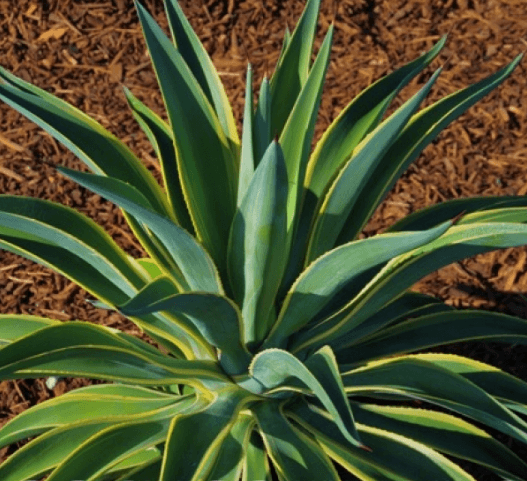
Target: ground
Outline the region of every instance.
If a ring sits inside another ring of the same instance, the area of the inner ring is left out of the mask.
[[[334,46],[317,129],[318,135],[353,97],[377,79],[427,51],[444,33],[449,35],[445,49],[426,72],[411,83],[393,105],[398,106],[421,86],[436,67],[445,67],[426,104],[482,79],[504,66],[527,47],[527,7],[523,0],[345,0],[322,2],[319,42],[332,20],[336,27]],[[160,114],[164,111],[131,0],[0,0],[0,66],[74,104],[126,142],[157,176],[155,154],[131,116],[122,91],[123,85]],[[525,195],[527,191],[527,123],[525,119],[527,80],[525,59],[505,83],[453,123],[421,156],[397,184],[365,230],[367,236],[380,231],[410,212],[448,199],[484,195]],[[285,26],[293,27],[305,2],[268,0],[189,0],[180,2],[220,72],[239,121],[243,107],[245,66],[248,60],[253,64],[256,83],[275,66]],[[129,254],[142,256],[142,249],[125,225],[122,216],[112,205],[57,174],[54,169],[42,161],[84,170],[82,163],[33,124],[2,103],[0,107],[0,193],[31,195],[72,206],[102,224]],[[522,248],[500,251],[455,264],[421,281],[415,288],[459,307],[477,307],[527,317],[527,299],[521,294],[527,291],[527,249]],[[54,272],[9,253],[0,250],[0,313],[29,313],[63,320],[82,319],[138,333],[137,329],[119,315],[92,307],[86,300],[86,292]],[[84,380],[61,381],[51,392],[41,380],[0,383],[0,425],[32,405],[88,382]],[[448,351],[467,355],[497,366],[527,381],[526,347],[481,343],[469,343],[449,347]],[[161,25],[166,26],[161,0],[144,1]],[[527,450],[505,439],[521,455],[527,457]],[[499,479],[475,470],[478,479]],[[3,458],[17,448],[12,446],[1,451]]]

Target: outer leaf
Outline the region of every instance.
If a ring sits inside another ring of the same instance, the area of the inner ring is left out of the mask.
[[[498,313],[472,310],[441,312],[422,316],[400,323],[357,342],[353,331],[335,342],[341,352],[336,352],[340,364],[362,364],[368,361],[400,354],[426,349],[430,347],[457,342],[473,340],[483,340],[527,344],[527,321],[516,317]]]
[[[156,212],[163,214],[167,212],[166,199],[161,189],[150,172],[121,141],[111,134],[93,119],[64,101],[35,86],[20,79],[0,67],[0,99],[23,114],[57,139],[85,163],[92,171],[127,181],[142,193],[148,200]]]
[[[255,430],[253,432],[250,441],[248,444],[244,461],[243,470],[243,476],[242,481],[250,481],[255,480],[268,481],[272,481],[272,478],[270,470],[269,462],[263,442]]]
[[[319,445],[309,436],[298,431],[288,422],[279,406],[271,403],[259,403],[253,410],[268,453],[280,477],[286,481],[296,481],[304,479],[317,479],[327,481],[338,481],[339,479],[334,467]]]
[[[95,389],[79,389],[37,405],[15,417],[0,430],[0,446],[4,446],[42,433],[58,427],[66,426],[82,421],[103,420],[108,417],[125,419],[132,415],[151,411],[181,401],[177,397],[139,387],[106,385],[97,385]]]
[[[447,233],[433,241],[406,254],[396,257],[381,270],[348,305],[325,322],[321,323],[306,334],[306,339],[303,344],[295,347],[297,351],[308,346],[315,348],[326,344],[344,335],[360,325],[385,305],[399,296],[418,280],[444,266],[459,260],[496,249],[523,245],[527,243],[527,226],[519,224],[489,223],[487,224],[473,224],[451,227]]]
[[[482,81],[450,95],[430,106],[413,116],[408,124],[385,154],[378,164],[360,193],[356,207],[349,214],[337,243],[343,243],[355,238],[385,196],[392,188],[397,180],[408,167],[417,157],[425,146],[429,144],[448,124],[489,92],[493,90],[509,76],[520,61],[522,54],[506,67]]]
[[[365,367],[346,372],[342,376],[348,395],[366,395],[399,394],[407,398],[424,400],[458,413],[485,424],[524,442],[527,442],[527,423],[521,419],[483,390],[459,375],[428,362],[410,357],[405,357],[392,360],[373,362]]]
[[[125,458],[113,466],[106,475],[99,479],[103,481],[110,479],[117,481],[123,481],[132,479],[136,480],[135,474],[148,468],[155,465],[160,465],[162,458],[162,454],[157,447],[152,446],[137,452]]]
[[[503,476],[519,481],[524,481],[527,470],[527,464],[484,431],[456,417],[444,413],[412,408],[371,405],[354,406],[354,411],[360,423],[377,428],[397,433],[444,453],[482,465]]]
[[[260,352],[254,357],[249,369],[249,374],[268,390],[278,391],[282,388],[298,388],[298,381],[309,389],[320,401],[332,416],[333,420],[350,444],[357,446],[363,446],[357,435],[353,419],[344,393],[341,388],[340,380],[336,379],[334,369],[331,365],[332,361],[330,353],[328,358],[328,350],[324,349],[317,353],[312,361],[313,370],[308,369],[302,362],[286,351],[275,349],[270,349]],[[327,379],[328,375],[333,376]]]
[[[274,316],[274,300],[279,287],[287,258],[287,234],[286,201],[288,193],[288,179],[282,151],[278,143],[274,141],[269,147],[255,173],[233,222],[229,242],[229,272],[235,296],[242,308],[244,323],[244,338],[246,343],[260,342],[267,333],[269,318]]]
[[[163,279],[158,279],[148,286],[134,299],[120,307],[120,311],[125,315],[137,316],[148,313],[167,310],[185,325],[194,327],[203,337],[207,342],[221,351],[220,363],[229,374],[237,374],[245,372],[250,362],[251,356],[242,343],[242,332],[243,324],[241,314],[236,304],[224,297],[206,293],[195,293],[168,295],[158,288]]]
[[[145,133],[156,152],[161,168],[165,188],[166,188],[171,217],[179,225],[188,231],[189,233],[194,234],[194,230],[185,201],[179,178],[179,174],[176,159],[176,153],[171,131],[169,126],[157,115],[138,99],[125,87],[124,92],[129,105],[135,118]]]
[[[165,4],[166,11],[170,29],[176,47],[207,97],[209,101],[213,106],[224,133],[232,147],[235,153],[240,143],[238,136],[236,122],[233,115],[230,104],[217,71],[214,66],[211,59],[183,13],[176,0],[168,0]]]
[[[207,479],[209,473],[214,467],[219,455],[219,449],[233,427],[239,412],[252,397],[247,392],[237,388],[228,388],[215,392],[213,401],[202,409],[175,417],[171,424],[165,451],[160,481],[171,481],[175,479],[193,481]],[[193,449],[187,449],[190,442]]]
[[[314,129],[319,107],[325,77],[329,63],[329,59],[333,34],[333,26],[330,27],[307,79],[301,90],[280,136],[280,142],[283,148],[287,169],[287,175],[290,185],[287,203],[287,224],[289,239],[292,239],[293,231],[297,227],[304,178],[308,159],[313,139]]]
[[[421,481],[425,479],[441,481],[476,481],[471,476],[446,458],[424,445],[395,433],[362,425],[358,426],[362,434],[373,450],[367,453],[357,448],[348,446],[338,431],[332,429],[332,425],[322,412],[313,410],[305,403],[293,407],[291,412],[292,418],[308,432],[312,434],[328,454],[336,461],[360,479],[367,481]]]
[[[452,223],[447,222],[433,229],[423,232],[413,232],[396,235],[379,235],[371,238],[353,242],[332,250],[323,255],[309,266],[294,283],[284,300],[278,319],[270,333],[266,345],[280,345],[292,334],[308,324],[344,287],[348,286],[362,274],[375,267],[380,266],[395,256],[426,244],[445,233]],[[360,289],[358,284],[355,289]]]
[[[488,197],[478,197],[459,199],[454,199],[421,209],[408,215],[389,228],[388,231],[393,232],[407,230],[418,230],[427,229],[431,227],[456,216],[463,212],[469,213],[509,207],[517,207],[527,206],[527,198],[524,196],[490,196]]]
[[[101,430],[123,422],[125,418],[121,418],[76,423],[57,428],[40,436],[20,449],[0,465],[0,474],[2,481],[25,481],[36,478],[53,469],[74,452],[85,442],[93,436],[97,436]],[[144,420],[169,419],[178,412],[188,408],[194,404],[194,399],[189,399],[177,405],[162,408],[153,413],[129,416],[128,420],[135,420],[140,419]],[[93,465],[93,458],[88,459]]]
[[[254,128],[253,132],[255,169],[257,167],[269,145],[272,139],[271,134],[271,98],[269,82],[266,76],[261,83],[256,111],[254,117]]]
[[[511,409],[516,410],[515,404],[522,405],[527,405],[527,383],[501,370],[490,365],[459,356],[446,354],[420,354],[412,357],[429,362],[462,376],[479,387],[483,389],[496,398]],[[517,411],[524,413],[524,410]]]
[[[181,271],[190,290],[196,290],[222,293],[221,281],[213,262],[207,253],[195,239],[183,229],[176,225],[168,219],[157,214],[146,204],[146,199],[142,198],[141,194],[128,184],[117,180],[75,171],[70,169],[60,168],[60,172],[87,188],[101,195],[125,209],[146,225],[156,235],[166,248]]]
[[[60,321],[29,315],[0,314],[0,347],[10,343],[48,326],[58,324]]]
[[[366,137],[356,148],[352,157],[344,166],[332,184],[320,207],[311,233],[306,260],[306,264],[312,261],[329,249],[333,248],[340,233],[349,215],[360,196],[362,190],[369,180],[373,178],[372,174],[378,165],[383,156],[427,95],[442,70],[438,69],[425,86],[393,114]]]
[[[286,48],[272,76],[270,85],[271,101],[271,136],[279,135],[287,120],[301,90],[307,80],[310,66],[313,44],[320,5],[320,0],[308,0],[302,15],[289,40]]]
[[[109,329],[87,323],[76,322],[74,323],[62,323],[45,328],[4,347],[0,351],[0,379],[33,378],[52,375],[86,377],[96,379],[105,379],[147,385],[169,385],[179,383],[221,382],[227,379],[214,361],[190,361],[174,359],[160,354],[155,356],[149,348],[140,349],[137,345],[112,333]]]
[[[178,168],[183,191],[198,238],[210,253],[222,272],[224,271],[228,232],[235,211],[237,184],[237,160],[229,145],[219,121],[208,100],[182,56],[165,36],[161,29],[141,4],[137,3],[137,9],[144,34],[164,99],[175,142]]]

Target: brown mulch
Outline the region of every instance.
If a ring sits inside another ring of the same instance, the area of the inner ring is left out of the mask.
[[[450,33],[448,43],[432,67],[446,66],[428,99],[427,104],[487,76],[511,61],[527,44],[527,6],[523,0],[323,0],[319,42],[333,18],[336,25],[334,46],[317,129],[319,135],[350,99],[374,81],[421,54],[446,33]],[[157,176],[155,154],[129,112],[121,88],[123,84],[148,105],[163,115],[163,106],[131,0],[0,0],[0,64],[6,69],[74,104],[126,142]],[[417,209],[449,199],[482,195],[523,195],[527,193],[527,124],[525,120],[526,77],[525,60],[507,81],[445,130],[400,180],[365,230],[369,236]],[[189,0],[180,2],[219,70],[239,121],[242,115],[246,61],[249,57],[258,81],[273,68],[278,55],[285,26],[293,27],[305,2],[266,0]],[[111,204],[62,177],[40,160],[85,170],[80,161],[33,124],[2,103],[0,107],[0,193],[21,194],[52,200],[71,206],[103,225],[129,254],[141,256],[143,251],[125,224],[122,216]],[[527,291],[527,249],[519,248],[487,254],[447,267],[421,281],[416,288],[458,307],[477,307],[527,317],[527,299],[521,294]],[[86,301],[86,292],[51,270],[0,250],[0,313],[29,313],[63,320],[82,319],[138,333],[134,326],[119,315],[94,308]],[[51,392],[41,380],[0,383],[0,425],[33,404],[55,396],[88,381],[63,381]],[[484,343],[468,343],[447,349],[490,363],[527,380],[527,348]],[[431,70],[411,83],[394,103],[397,107],[425,82]],[[161,0],[144,0],[146,5],[162,26],[166,26]],[[477,479],[499,479],[475,469]],[[521,455],[527,457],[525,448],[506,440]],[[14,445],[0,452],[4,456],[16,449]]]

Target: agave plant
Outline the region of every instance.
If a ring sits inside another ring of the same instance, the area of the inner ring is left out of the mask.
[[[78,389],[25,411],[0,429],[0,445],[34,437],[0,466],[2,481],[23,481],[49,474],[48,481],[261,480],[338,480],[345,471],[352,480],[474,480],[450,458],[469,460],[511,480],[527,480],[527,464],[482,429],[486,426],[527,443],[527,383],[486,364],[451,354],[411,354],[429,347],[472,339],[526,343],[527,321],[512,316],[474,310],[454,310],[435,299],[409,290],[418,279],[449,263],[490,250],[527,244],[527,197],[489,197],[454,200],[415,212],[375,237],[357,239],[364,225],[405,169],[442,128],[503,81],[520,61],[520,57],[498,72],[419,111],[419,106],[440,74],[437,70],[423,87],[388,118],[384,114],[398,92],[433,61],[445,43],[444,37],[426,54],[374,83],[348,104],[309,153],[334,30],[330,27],[313,63],[311,57],[320,0],[309,0],[293,33],[287,33],[273,77],[264,78],[254,107],[251,68],[247,71],[246,103],[241,140],[223,87],[211,61],[175,0],[165,1],[172,39],[168,39],[143,6],[136,6],[168,114],[168,124],[126,90],[129,106],[157,152],[164,185],[160,186],[136,156],[94,120],[57,98],[1,69],[0,98],[42,127],[74,152],[94,173],[58,168],[59,172],[119,206],[148,256],[138,259],[126,255],[100,226],[72,209],[46,200],[7,195],[0,196],[0,247],[50,267],[79,284],[98,299],[96,305],[125,314],[158,344],[159,349],[124,332],[79,321],[65,322],[25,315],[0,315],[0,379],[82,376],[111,382]]]

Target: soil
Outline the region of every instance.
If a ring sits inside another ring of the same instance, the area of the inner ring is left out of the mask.
[[[427,104],[479,80],[503,67],[527,47],[527,6],[523,0],[323,0],[318,42],[333,20],[337,29],[317,130],[318,136],[353,97],[374,81],[430,49],[443,34],[449,33],[447,45],[431,67],[444,66],[444,71],[433,88]],[[0,66],[77,106],[127,143],[159,179],[154,152],[130,114],[122,90],[123,84],[160,115],[165,115],[132,0],[0,0]],[[366,228],[365,235],[377,233],[413,211],[448,199],[485,195],[525,195],[527,191],[527,123],[525,117],[527,78],[524,60],[507,81],[452,124],[429,146],[394,188]],[[293,28],[305,2],[268,0],[187,0],[180,3],[219,69],[239,121],[242,116],[246,59],[250,59],[257,81],[273,69],[286,25]],[[139,257],[144,253],[113,205],[61,176],[45,162],[86,170],[82,163],[39,128],[2,103],[0,107],[0,193],[34,196],[74,207],[104,226],[127,253]],[[519,248],[499,251],[454,264],[420,281],[414,289],[433,295],[456,307],[474,307],[527,317],[527,249]],[[135,326],[119,315],[92,307],[85,291],[55,272],[6,251],[0,251],[0,313],[28,313],[63,320],[86,320],[140,334]],[[39,379],[0,383],[0,426],[28,407],[91,381],[66,379],[51,390]],[[465,343],[440,349],[483,360],[527,381],[527,348],[491,343]],[[406,87],[393,106],[399,106],[429,78],[432,67]],[[143,1],[164,28],[166,24],[161,0]],[[500,479],[481,469],[464,463],[478,480]],[[527,449],[505,437],[499,438],[527,460]],[[19,444],[2,449],[1,460],[18,448]]]

